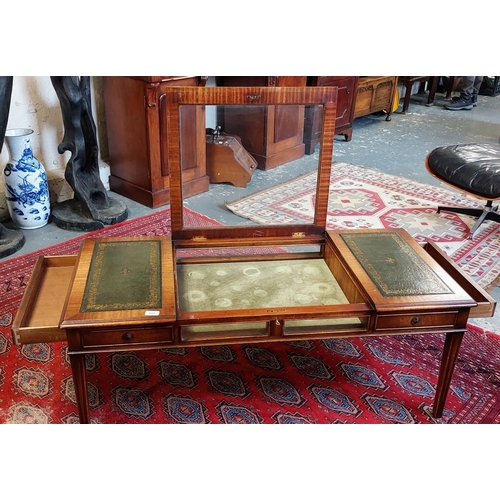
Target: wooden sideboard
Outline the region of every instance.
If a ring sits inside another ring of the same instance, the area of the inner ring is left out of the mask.
[[[225,133],[239,136],[245,149],[256,159],[259,169],[266,170],[274,168],[287,162],[301,158],[305,154],[304,135],[304,106],[273,106],[264,111],[260,109],[242,116],[238,109],[226,109],[218,115],[218,123]],[[235,87],[248,86],[273,87],[306,87],[306,76],[220,76],[215,78],[217,86],[231,86]]]
[[[112,191],[150,207],[157,207],[170,203],[170,172],[168,152],[166,147],[168,135],[165,98],[165,88],[173,86],[205,86],[206,77],[192,76],[140,76],[136,77],[116,76],[103,77],[104,96],[110,159],[110,187]],[[202,107],[187,110],[183,117],[183,131],[196,141],[196,148],[181,150],[183,177],[183,186],[187,197],[207,191],[209,186],[209,179],[206,174],[205,125],[205,114]]]
[[[333,86],[338,87],[338,95],[337,114],[335,126],[335,134],[344,135],[346,141],[350,141],[352,137],[352,128],[354,119],[363,116],[381,111],[387,111],[386,120],[390,121],[397,85],[397,76],[384,76],[380,77],[366,76],[362,77],[346,76],[308,76],[307,81],[307,86]],[[305,149],[305,154],[312,154],[319,141],[319,128],[320,114],[314,107],[308,106],[305,111],[304,137]]]
[[[344,135],[346,141],[350,141],[352,137],[352,127],[354,112],[354,107],[358,83],[358,77],[352,76],[307,76],[307,86],[331,86],[338,87],[337,113],[335,125],[335,134]],[[304,137],[305,149],[305,154],[312,154],[320,139],[319,136],[321,116],[317,108],[310,106],[306,106],[305,111]]]
[[[354,119],[363,116],[382,111],[387,112],[386,120],[390,122],[393,105],[397,87],[397,76],[363,76],[359,78],[357,91],[354,110]]]

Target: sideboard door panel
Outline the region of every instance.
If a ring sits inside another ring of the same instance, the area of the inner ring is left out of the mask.
[[[338,87],[337,113],[335,125],[335,135],[344,135],[346,141],[350,141],[352,137],[352,129],[357,88],[359,77],[353,76],[311,76],[307,78],[307,86],[331,86]],[[319,134],[321,119],[320,113],[311,106],[306,106],[305,113],[304,138],[305,148],[306,154],[312,154],[319,141]]]
[[[236,109],[226,108],[223,113],[219,115],[219,124],[225,133],[239,136],[244,147],[256,160],[260,169],[267,170],[302,157],[305,150],[303,139],[304,127],[304,106],[298,106],[288,107],[270,106],[266,110],[260,109],[242,114]],[[219,76],[216,81],[218,86],[245,86],[294,87],[306,85],[306,76]]]
[[[166,117],[165,88],[169,86],[195,86],[204,85],[203,77],[155,77],[147,76],[141,77],[105,76],[103,80],[104,95],[110,159],[110,187],[112,191],[150,207],[157,207],[170,203],[170,172],[167,146],[168,130]],[[182,165],[185,196],[190,196],[207,191],[209,187],[209,179],[206,173],[205,120],[203,108],[188,110],[182,120],[182,132],[196,142],[196,149],[182,151]]]

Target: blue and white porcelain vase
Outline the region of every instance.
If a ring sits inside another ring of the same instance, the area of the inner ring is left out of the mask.
[[[33,155],[31,144],[32,129],[10,129],[5,132],[5,140],[10,152],[10,158],[3,171],[3,177],[7,204],[10,215],[15,225],[22,229],[35,229],[45,226],[48,222],[50,214],[50,198],[46,173],[44,167]]]

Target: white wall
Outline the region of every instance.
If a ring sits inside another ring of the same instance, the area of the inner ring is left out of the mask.
[[[29,128],[33,130],[32,144],[34,156],[44,165],[48,176],[52,205],[73,197],[73,191],[63,178],[66,165],[71,153],[67,152],[62,155],[58,153],[57,148],[63,137],[63,127],[61,111],[56,93],[52,86],[49,76],[15,76],[14,81],[7,129],[14,128]],[[100,151],[100,163],[101,177],[105,187],[109,190],[109,164],[101,158],[107,159],[108,152],[105,117],[102,93],[102,77],[91,77],[91,88],[93,115],[97,130],[97,135]],[[3,180],[0,175],[0,221],[9,218],[5,200]],[[5,141],[0,156],[0,167],[2,169],[10,157]]]

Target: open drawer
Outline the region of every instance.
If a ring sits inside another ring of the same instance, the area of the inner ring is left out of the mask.
[[[471,308],[469,315],[472,318],[484,318],[493,316],[496,308],[496,301],[486,292],[470,278],[464,274],[456,264],[433,242],[427,242],[423,244],[424,250],[439,264],[444,268],[447,272],[470,296],[477,304],[476,307]]]
[[[77,258],[76,254],[68,256],[40,256],[37,260],[17,314],[13,324],[13,344],[21,344],[66,341],[66,331],[59,328],[66,298],[72,279]]]

